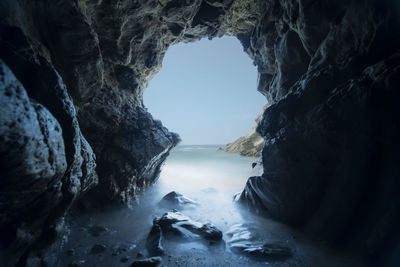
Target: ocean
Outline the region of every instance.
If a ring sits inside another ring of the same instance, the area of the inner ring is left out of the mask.
[[[234,223],[241,221],[240,215],[232,201],[234,194],[242,191],[251,172],[252,168],[252,164],[258,158],[250,157],[246,157],[220,150],[218,145],[180,145],[172,150],[163,167],[159,178],[157,182],[150,191],[153,191],[147,196],[153,199],[160,199],[166,194],[172,191],[176,191],[194,200],[200,204],[196,209],[184,211],[186,214],[195,219],[202,221],[208,221],[214,224],[222,230]]]

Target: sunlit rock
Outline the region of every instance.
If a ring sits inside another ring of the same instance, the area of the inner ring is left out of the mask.
[[[254,126],[247,135],[239,138],[233,142],[228,144],[221,149],[227,152],[235,153],[239,154],[243,156],[248,156],[257,157],[259,156],[264,144],[264,140],[256,131],[256,126]],[[265,109],[270,105],[268,104],[264,106],[263,111],[259,114],[255,120],[256,124],[257,125],[261,119]]]

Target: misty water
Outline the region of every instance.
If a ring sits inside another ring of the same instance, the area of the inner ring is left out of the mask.
[[[233,195],[243,189],[252,171],[252,164],[257,158],[245,157],[218,150],[219,146],[189,145],[174,148],[162,169],[159,180],[152,186],[140,194],[137,200],[137,204],[131,209],[123,208],[111,208],[104,211],[79,216],[68,222],[70,226],[70,233],[63,245],[63,251],[59,266],[67,266],[71,263],[84,263],[76,266],[125,266],[137,258],[148,256],[145,246],[147,236],[151,228],[154,217],[159,217],[169,210],[158,205],[161,198],[171,191],[176,191],[199,203],[197,207],[181,210],[184,215],[203,223],[212,223],[223,232],[225,241],[227,232],[234,224],[247,223],[257,230],[257,234],[262,242],[280,242],[291,248],[294,253],[292,258],[284,262],[260,262],[232,252],[224,241],[221,246],[210,246],[205,243],[195,242],[162,240],[165,253],[162,257],[164,266],[258,266],[262,265],[273,266],[318,266],[322,262],[327,266],[355,266],[353,261],[336,255],[330,250],[317,246],[286,226],[265,218],[261,218],[242,210],[232,202]],[[99,253],[93,253],[92,248],[97,245],[103,246],[103,250]],[[94,228],[101,230],[95,235],[90,231]]]
[[[219,146],[201,146],[179,146],[174,149],[171,154],[162,170],[159,180],[152,190],[158,200],[169,192],[174,190],[196,201],[201,204],[195,209],[188,209],[185,213],[195,219],[202,220],[206,219],[219,227],[223,230],[233,222],[241,220],[241,217],[233,203],[232,198],[234,194],[239,192],[243,189],[252,169],[251,165],[258,158],[246,157],[218,150]]]

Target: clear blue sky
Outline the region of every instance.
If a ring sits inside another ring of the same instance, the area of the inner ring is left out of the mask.
[[[254,120],[266,102],[266,98],[256,90],[257,80],[257,71],[250,58],[245,54],[239,41],[234,37],[224,37],[211,40],[203,39],[197,42],[187,44],[181,43],[170,47],[165,55],[162,68],[150,82],[144,94],[144,103],[153,117],[160,120],[170,130],[178,133],[182,139],[182,144],[226,144],[246,134],[255,124]]]

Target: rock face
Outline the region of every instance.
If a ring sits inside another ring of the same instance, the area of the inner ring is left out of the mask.
[[[257,128],[257,132],[266,139],[261,157],[264,173],[250,178],[240,197],[240,202],[257,213],[275,218],[304,229],[312,236],[356,250],[362,254],[385,257],[391,254],[399,240],[391,234],[400,217],[397,208],[400,200],[395,188],[399,186],[399,168],[395,162],[400,158],[398,137],[399,133],[398,106],[393,99],[398,98],[399,70],[399,40],[398,29],[393,28],[394,23],[398,23],[398,6],[390,12],[385,2],[347,2],[340,5],[321,1],[307,5],[301,1],[291,4],[282,1],[268,6],[268,11],[253,32],[250,50],[255,48],[255,60],[258,64],[260,73],[259,88],[273,105],[266,110]],[[267,29],[269,33],[260,38]],[[392,38],[394,31],[397,37]]]
[[[62,231],[63,218],[70,206],[77,202],[86,207],[115,203],[129,205],[140,191],[156,180],[162,164],[169,152],[179,141],[179,137],[165,128],[148,113],[142,102],[143,89],[161,66],[162,59],[169,45],[230,34],[238,37],[246,51],[258,67],[259,75],[258,90],[266,96],[271,106],[265,111],[256,131],[266,140],[261,155],[262,173],[250,178],[239,199],[246,206],[255,211],[303,228],[312,236],[377,257],[387,258],[399,240],[397,227],[400,216],[399,181],[399,128],[397,97],[399,84],[400,4],[387,0],[314,1],[258,0],[127,1],[55,0],[3,0],[0,4],[0,29],[1,149],[0,229],[3,234],[1,241],[3,265],[46,263],[51,266],[55,264],[57,247],[54,242]]]
[[[259,156],[264,144],[264,140],[256,131],[256,126],[254,126],[248,134],[239,138],[233,142],[226,145],[223,149],[224,151],[239,154],[243,156],[248,156],[257,157]],[[259,114],[255,120],[257,125],[261,119],[263,114],[265,110],[269,105],[268,104],[264,106],[263,111]]]

